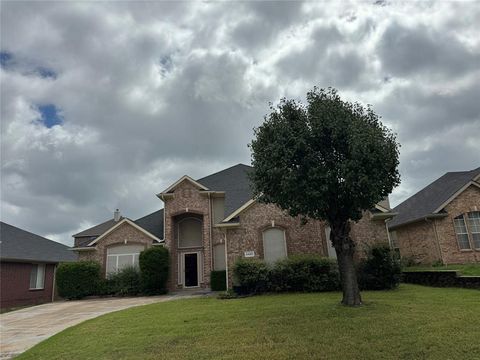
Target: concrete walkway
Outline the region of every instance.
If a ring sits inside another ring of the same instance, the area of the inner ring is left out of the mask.
[[[97,317],[104,314],[137,306],[183,298],[199,296],[195,294],[178,294],[176,295],[170,295],[146,297],[97,299],[74,301],[64,301],[35,306],[3,314],[0,315],[0,360],[9,359],[25,351],[40,342],[65,329],[89,319]]]

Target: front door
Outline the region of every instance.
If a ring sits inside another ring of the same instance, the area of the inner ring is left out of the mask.
[[[185,279],[184,286],[187,287],[194,287],[198,286],[198,253],[188,253],[184,255],[184,281]]]

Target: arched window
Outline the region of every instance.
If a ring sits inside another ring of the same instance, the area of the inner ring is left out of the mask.
[[[287,254],[285,234],[285,230],[276,227],[267,229],[263,232],[264,261],[271,263],[281,259],[286,258]]]
[[[139,263],[139,254],[145,249],[145,245],[135,244],[122,245],[114,246],[107,248],[107,258],[106,269],[107,275],[119,271],[128,266],[138,267]]]
[[[178,225],[178,243],[179,248],[202,247],[202,220],[197,218],[189,217],[179,220]]]

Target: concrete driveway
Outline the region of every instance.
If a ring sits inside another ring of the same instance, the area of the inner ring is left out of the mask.
[[[89,319],[97,317],[104,314],[137,306],[183,298],[192,296],[168,295],[161,296],[126,298],[118,298],[98,299],[75,301],[64,301],[35,306],[3,314],[0,315],[0,360],[9,359],[25,351],[40,342],[65,329]]]

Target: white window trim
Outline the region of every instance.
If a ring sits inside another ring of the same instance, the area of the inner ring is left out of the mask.
[[[468,215],[468,214],[473,213],[478,211],[470,211],[465,214],[464,219],[466,216],[467,221],[465,223],[466,228],[469,235],[471,248],[475,249],[476,250],[480,250],[480,247],[476,247],[473,238],[473,234],[480,234],[480,231],[473,232],[471,228],[470,227],[470,221],[471,221]]]
[[[179,285],[180,285],[184,288],[199,288],[201,283],[203,280],[202,262],[201,251],[189,251],[185,252],[181,252],[180,254],[179,269],[179,277],[178,275]],[[190,254],[197,254],[197,286],[186,286],[185,283],[185,255],[189,255]]]
[[[263,253],[263,257],[265,260],[265,245],[264,236],[265,232],[271,229],[278,229],[282,231],[283,233],[283,239],[285,254],[285,258],[288,258],[287,244],[286,239],[286,231],[284,228],[276,226],[272,226],[274,227],[269,227],[263,230],[262,233],[262,237]]]
[[[457,242],[457,244],[459,251],[472,251],[472,245],[470,241],[469,231],[468,230],[467,223],[465,220],[465,216],[464,214],[460,214],[463,220],[466,233],[461,233],[457,232],[457,229],[456,220],[459,220],[460,216],[458,216],[453,219],[454,227],[454,231],[456,236]],[[459,235],[467,235],[467,239],[469,244],[469,248],[461,248],[459,239]]]
[[[30,287],[30,283],[29,284],[29,290],[44,290],[45,288],[46,267],[46,266],[46,264],[32,264],[32,265],[37,267],[36,282],[37,285],[39,280],[38,275],[38,267],[43,267],[43,282],[42,280],[43,286],[41,287],[33,287],[35,288]],[[29,281],[30,282],[30,278]]]
[[[203,220],[196,217],[191,216],[183,218],[177,222],[177,248],[180,250],[194,249],[199,248],[203,248]],[[200,222],[201,228],[201,245],[197,246],[181,247],[180,244],[180,224],[186,220],[189,220],[187,219],[192,219],[196,221]]]

